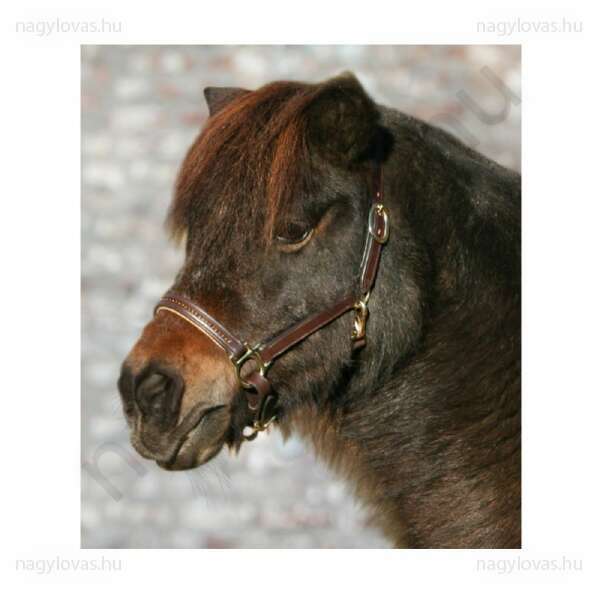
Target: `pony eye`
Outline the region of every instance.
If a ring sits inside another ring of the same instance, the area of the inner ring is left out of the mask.
[[[288,247],[289,250],[297,249],[309,241],[313,233],[313,229],[301,223],[291,223],[286,226],[285,230],[276,236],[276,241],[280,244]]]

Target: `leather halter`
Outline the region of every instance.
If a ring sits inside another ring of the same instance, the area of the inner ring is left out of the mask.
[[[358,293],[350,293],[328,308],[307,317],[275,336],[253,345],[243,342],[232,333],[219,321],[197,304],[176,293],[168,293],[160,300],[155,309],[155,315],[162,311],[168,311],[183,319],[202,332],[228,354],[234,368],[238,382],[246,393],[247,406],[252,416],[252,434],[243,436],[248,440],[254,439],[259,431],[265,430],[277,417],[276,393],[267,377],[267,372],[275,360],[291,348],[349,311],[354,310],[355,316],[352,335],[354,349],[364,346],[366,342],[366,323],[368,316],[368,301],[377,273],[382,249],[389,236],[389,215],[383,204],[383,186],[382,169],[379,165],[376,170],[365,244],[360,270]],[[255,365],[249,372],[244,368],[247,363]]]

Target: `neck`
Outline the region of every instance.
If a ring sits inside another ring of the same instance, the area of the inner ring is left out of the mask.
[[[347,397],[345,403],[337,409],[310,406],[296,409],[288,424],[312,442],[317,452],[334,469],[354,482],[357,494],[376,509],[375,520],[395,545],[428,548],[459,547],[520,547],[520,343],[517,335],[506,336],[504,330],[518,330],[519,307],[508,306],[492,322],[484,310],[468,315],[454,309],[442,313],[432,322],[421,349],[384,386],[369,395]]]
[[[375,519],[395,545],[415,547],[520,548],[520,274],[518,192],[515,176],[463,147],[453,148],[454,162],[442,158],[437,147],[456,143],[443,134],[431,131],[425,148],[397,151],[396,158],[408,172],[427,173],[423,180],[402,181],[386,196],[413,200],[396,211],[411,216],[412,231],[418,242],[427,236],[427,263],[422,284],[406,287],[413,273],[404,271],[395,276],[405,287],[395,291],[389,264],[407,264],[402,260],[386,261],[372,301],[371,332],[380,332],[379,336],[368,335],[364,365],[343,390],[336,390],[327,404],[296,408],[284,430],[293,427],[312,441],[318,453],[356,484],[357,493],[376,509]],[[384,298],[413,298],[414,310],[386,310],[386,300],[377,301],[377,289],[382,288]],[[419,314],[415,306],[427,306],[411,325],[410,336],[401,334],[408,315]],[[398,330],[396,360],[390,342],[389,329]],[[433,168],[419,168],[411,162],[426,160]],[[404,139],[416,138],[414,122]],[[375,375],[375,364],[387,366]],[[378,348],[385,348],[386,355],[377,357]],[[431,197],[438,202],[432,211]]]

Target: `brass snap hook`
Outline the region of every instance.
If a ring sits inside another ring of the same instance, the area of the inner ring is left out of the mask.
[[[256,421],[251,425],[244,428],[242,435],[245,441],[253,441],[257,437],[260,432],[267,430],[272,423],[276,420],[276,416],[272,416],[267,422],[263,423]],[[245,433],[246,428],[247,429],[251,430],[247,433]]]
[[[255,439],[260,432],[265,431],[277,420],[277,412],[274,412],[268,417],[268,410],[274,410],[276,403],[276,398],[274,395],[270,395],[264,400],[259,409],[259,414],[252,424],[243,429],[250,429],[249,433],[242,432],[242,435],[246,441],[251,441]]]

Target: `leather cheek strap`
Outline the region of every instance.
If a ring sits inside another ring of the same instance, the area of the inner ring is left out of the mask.
[[[315,314],[311,315],[275,337],[264,343],[259,347],[259,351],[262,358],[265,363],[269,364],[292,347],[308,337],[345,313],[353,309],[355,302],[354,296],[346,296],[328,309]]]

